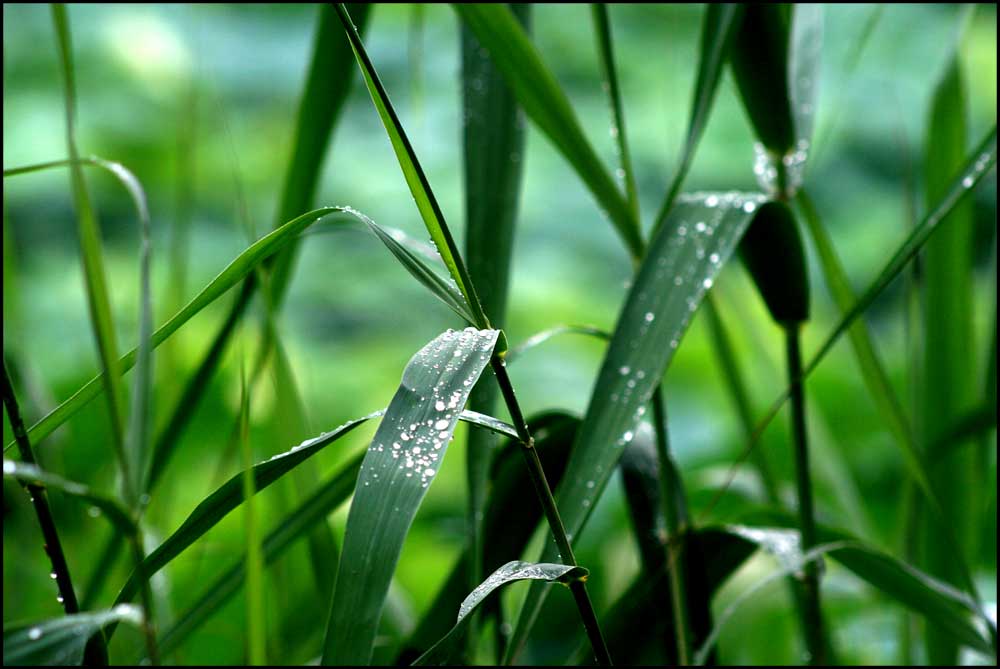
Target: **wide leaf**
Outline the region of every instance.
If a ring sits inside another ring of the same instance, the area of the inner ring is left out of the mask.
[[[429,487],[439,471],[461,411],[476,381],[490,360],[499,334],[496,330],[467,329],[461,332],[447,331],[430,342],[412,358],[403,373],[401,384],[390,404],[362,464],[347,524],[323,653],[323,664],[366,664],[371,660],[372,648],[390,584],[407,532]]]
[[[3,665],[8,666],[80,666],[84,660],[84,653],[89,640],[107,624],[119,622],[128,622],[138,627],[142,625],[142,611],[133,605],[119,605],[109,610],[87,613],[74,614],[33,624],[19,624],[4,629]]]

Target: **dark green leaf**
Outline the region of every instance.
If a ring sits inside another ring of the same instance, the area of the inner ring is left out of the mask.
[[[109,623],[122,621],[130,623],[138,627],[142,625],[142,613],[140,609],[131,605],[119,605],[112,609],[90,613],[80,613],[32,624],[20,624],[4,629],[3,665],[8,666],[78,666],[84,663],[84,653],[90,638]]]

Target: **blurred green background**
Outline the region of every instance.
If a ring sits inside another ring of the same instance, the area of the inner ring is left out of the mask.
[[[292,5],[74,5],[69,10],[77,62],[80,150],[124,163],[142,180],[152,210],[155,324],[161,323],[273,223],[313,36],[316,6]],[[902,239],[921,192],[921,159],[929,97],[959,36],[963,9],[945,5],[827,6],[815,147],[805,180],[857,291],[871,279]],[[409,356],[445,328],[458,326],[454,315],[417,285],[368,233],[352,230],[306,237],[278,326],[316,434],[388,404]],[[15,381],[26,419],[31,424],[93,376],[98,367],[82,280],[67,171],[52,171],[4,180],[4,351],[21,372]],[[627,254],[576,176],[541,134],[529,126],[506,334],[513,345],[552,324],[585,323],[612,330],[632,272]],[[903,460],[864,387],[849,347],[842,341],[808,381],[819,517],[899,555]],[[455,234],[462,237],[463,209],[458,21],[447,5],[376,7],[364,40]],[[616,5],[610,9],[628,133],[647,228],[665,191],[684,138],[703,6]],[[701,317],[696,318],[666,376],[673,446],[699,522],[727,521],[760,489],[746,466],[719,505],[700,515],[742,448],[742,437]],[[48,7],[4,4],[4,169],[65,157],[65,129],[55,44]],[[427,238],[368,93],[355,81],[327,156],[316,205],[350,204],[379,222]],[[150,547],[175,529],[200,500],[239,467],[238,453],[227,446],[238,412],[240,343],[230,349],[148,510]],[[454,448],[417,516],[400,561],[384,632],[386,645],[418,621],[464,545],[465,502],[463,448]],[[615,160],[589,11],[585,5],[541,5],[534,9],[534,41],[566,90],[589,137],[610,166]],[[742,268],[733,262],[713,289],[751,387],[755,410],[761,414],[783,387],[782,341]],[[314,590],[303,541],[267,572],[269,658],[279,663],[302,663],[318,656],[327,613]],[[834,642],[844,662],[887,663],[898,658],[899,607],[880,598],[849,574],[829,565],[824,586]],[[4,480],[4,623],[60,615],[33,514],[19,487]],[[603,351],[602,344],[564,336],[526,354],[510,371],[526,413],[553,408],[584,412]],[[137,222],[125,193],[107,174],[87,173],[105,240],[111,292],[122,348],[135,343],[138,296]],[[728,70],[685,189],[755,189],[751,133]],[[801,659],[800,637],[784,585],[775,582],[737,613],[720,637],[720,662],[796,663]],[[578,559],[592,570],[591,591],[600,612],[620,594],[639,568],[617,476],[579,541]],[[117,484],[103,403],[96,401],[35,449],[43,467],[110,492]],[[242,514],[235,513],[154,579],[161,627],[243,551]],[[996,121],[996,7],[977,7],[960,50],[969,88],[970,146]],[[160,428],[229,306],[222,299],[157,351],[154,411]],[[976,389],[982,388],[995,296],[996,173],[976,191]],[[866,314],[899,396],[911,404],[903,282],[897,281]],[[241,663],[244,658],[243,595],[232,600],[172,658],[187,663]],[[110,529],[86,508],[51,494],[77,587],[86,582]],[[551,597],[526,660],[559,661],[581,636],[569,597]],[[252,436],[256,457],[268,457],[292,446],[277,439],[274,383],[265,377],[252,398]],[[976,579],[996,612],[996,456],[990,458],[992,516],[974,561]],[[837,316],[812,255],[814,318],[803,334],[807,356],[829,331]],[[791,506],[792,466],[783,415],[773,423],[761,445],[779,471]],[[717,613],[772,567],[759,556],[742,568],[716,598]],[[366,445],[372,425],[316,456],[325,474]],[[268,530],[295,496],[291,486],[278,485],[260,496]],[[114,639],[112,658],[132,658],[139,636],[125,629]],[[129,569],[122,555],[98,603],[109,604]],[[244,347],[251,352],[260,328],[247,327]],[[875,26],[863,52],[858,41],[871,20]],[[345,507],[330,519],[342,535]]]

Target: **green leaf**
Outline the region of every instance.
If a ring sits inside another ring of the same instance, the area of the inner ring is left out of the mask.
[[[84,653],[89,640],[105,626],[113,622],[128,622],[138,627],[142,625],[142,610],[132,605],[120,605],[111,609],[90,613],[74,614],[33,624],[21,624],[4,628],[3,661],[4,666],[81,666],[84,661]]]
[[[108,291],[101,238],[96,216],[93,210],[79,158],[75,132],[76,109],[75,73],[67,12],[65,5],[53,4],[52,10],[64,87],[67,145],[71,169],[71,180],[90,317],[103,373],[101,378],[107,397],[111,428],[112,441],[122,474],[125,497],[129,506],[135,506],[138,501],[135,472],[137,464],[131,460],[125,446],[122,402],[123,392],[120,377],[122,373]],[[34,437],[33,441],[37,443],[41,437]]]
[[[924,391],[920,401],[923,437],[926,450],[972,406],[974,388],[973,285],[973,219],[972,202],[968,200],[958,206],[942,221],[939,233],[926,244],[922,263],[924,307]],[[951,583],[962,582],[961,568],[954,559],[955,551],[966,555],[980,519],[968,509],[979,507],[974,498],[972,473],[976,464],[972,449],[955,451],[936,462],[930,474],[934,490],[949,492],[939,496],[944,518],[927,517],[922,533],[925,549],[923,565],[930,573]],[[967,96],[959,59],[956,53],[952,58],[932,97],[924,159],[926,202],[930,205],[946,191],[949,177],[961,166],[966,149]],[[958,661],[958,647],[938,628],[932,627],[927,630],[926,643],[931,664],[952,664]],[[941,541],[938,529],[941,519],[952,528],[957,544]]]
[[[475,290],[428,181],[373,65],[370,60],[354,25],[342,4],[337,4],[336,9],[349,39],[373,102],[385,128],[402,171],[425,225],[447,268],[465,299],[469,311],[475,317],[473,323],[482,328],[489,328],[489,322],[476,294]]]
[[[666,197],[654,222],[654,234],[666,219],[681,188],[710,115],[723,68],[725,64],[733,35],[741,20],[743,7],[734,3],[713,3],[706,6],[702,27],[700,43],[698,69],[687,132],[679,163],[668,189]]]
[[[145,558],[143,565],[147,577],[151,577],[208,531],[245,500],[243,471],[232,477],[199,504],[177,530],[170,535],[160,546]],[[309,440],[252,467],[254,489],[257,494],[296,466],[368,420],[383,415],[384,409],[365,416],[349,421],[331,431]],[[136,573],[132,573],[117,596],[116,603],[128,601],[134,596],[138,583]]]
[[[807,262],[797,223],[791,210],[784,202],[772,201],[761,206],[752,223],[741,241],[739,248],[740,257],[775,322],[784,326],[801,323],[808,320],[810,300]]]
[[[874,588],[912,610],[925,616],[932,625],[953,640],[985,653],[994,654],[992,646],[972,622],[975,617],[988,626],[993,625],[978,612],[978,606],[968,596],[889,555],[856,540],[849,534],[829,528],[819,527],[818,533],[822,546],[803,555],[797,530],[790,529],[732,525],[721,529],[726,532],[759,546],[776,558],[782,567],[778,575],[792,574],[800,571],[807,560],[822,554],[828,555]],[[718,629],[728,616],[724,615],[719,621],[712,635],[717,636]],[[762,586],[762,582],[751,588],[754,592]],[[787,517],[788,523],[794,523],[794,519]],[[764,581],[773,580],[774,573]]]
[[[528,36],[507,7],[497,4],[453,4],[455,10],[485,48],[528,116],[550,140],[581,178],[622,238],[632,257],[642,257],[643,245],[638,220],[633,216],[629,206],[585,135],[568,99]]]
[[[422,666],[454,665],[454,658],[460,651],[460,647],[470,619],[469,614],[474,610],[496,589],[509,583],[524,580],[534,580],[550,583],[557,582],[566,584],[575,580],[585,580],[589,572],[585,568],[560,564],[511,561],[499,568],[465,598],[459,609],[457,621],[449,633],[412,664]]]
[[[275,228],[308,210],[313,204],[324,157],[354,79],[353,54],[333,7],[324,3],[317,8],[318,18],[312,53],[295,125],[293,145],[275,221]],[[293,243],[271,260],[272,269],[270,291],[276,308],[280,305],[290,279],[297,245]],[[349,5],[350,12],[360,32],[364,32],[374,5],[363,3]]]
[[[406,366],[400,387],[392,400],[362,464],[347,524],[323,653],[323,664],[368,664],[372,648],[388,589],[405,537],[428,488],[441,466],[462,406],[491,357],[499,331],[468,328],[462,332],[447,331],[421,349]]]
[[[764,199],[759,194],[705,193],[680,197],[665,225],[660,230],[652,243],[626,299],[598,377],[564,480],[556,491],[556,499],[567,534],[577,537],[605,486],[648,403],[667,368],[693,314]],[[509,660],[519,652],[538,613],[543,595],[543,586],[533,585],[511,642]],[[549,547],[540,561],[550,561],[555,549]]]
[[[557,325],[537,333],[509,350],[505,358],[509,364],[529,350],[545,342],[555,336],[563,334],[577,334],[591,336],[608,342],[611,338],[611,334],[597,327],[586,325]]]

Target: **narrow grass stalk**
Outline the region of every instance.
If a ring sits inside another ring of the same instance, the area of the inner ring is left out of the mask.
[[[814,514],[806,427],[804,390],[801,375],[802,366],[798,324],[787,324],[785,328],[787,361],[791,395],[792,424],[801,544],[801,550],[806,553],[816,546],[817,542]],[[826,664],[826,640],[820,603],[820,589],[818,564],[814,559],[804,564],[803,594],[804,606],[802,619],[809,662],[815,666]]]
[[[624,116],[615,64],[612,39],[607,7],[605,3],[592,3],[591,8],[598,47],[598,52],[612,117],[610,132],[615,142],[621,171],[619,175],[624,182],[626,200],[636,221],[640,221],[639,199],[626,136]]]
[[[670,580],[674,630],[679,665],[684,666],[690,665],[690,649],[692,637],[688,615],[686,584],[682,576],[686,573],[684,551],[685,541],[681,539],[689,530],[679,511],[677,502],[680,482],[672,477],[674,470],[670,462],[669,444],[666,409],[662,383],[655,390],[653,401],[656,450],[659,462],[658,473],[660,488],[660,493],[667,533],[667,568]]]
[[[161,662],[155,634],[153,619],[153,599],[150,586],[149,577],[144,565],[144,556],[141,533],[137,524],[133,526],[133,531],[128,538],[138,579],[139,585],[140,602],[143,612],[143,622],[142,629],[148,658],[153,666],[159,666]]]
[[[559,550],[563,563],[572,566],[578,566],[554,499],[525,420],[519,406],[503,360],[495,356],[490,360],[496,378],[519,438],[532,482]],[[584,581],[578,580],[572,582],[569,586],[577,605],[584,626],[598,663],[603,666],[611,666],[612,662]]]
[[[67,563],[47,499],[45,489],[40,486],[28,484],[25,487],[36,513],[43,537],[45,550],[51,562],[51,574],[56,581],[59,594],[58,599],[67,615],[76,613],[80,610]],[[7,371],[6,363],[2,363],[2,385],[1,387],[3,401],[22,460],[30,464],[36,463]]]
[[[79,153],[77,148],[75,118],[76,110],[75,76],[67,10],[63,4],[53,4],[51,9],[64,83],[67,146],[71,165],[71,180],[78,223],[78,229],[91,321],[104,374],[104,382],[108,405],[112,440],[122,474],[123,492],[129,507],[134,508],[138,500],[137,487],[132,475],[133,468],[126,451],[124,436],[121,381],[116,339],[107,288],[100,234],[82,170],[79,164]]]
[[[247,636],[249,663],[254,666],[266,666],[265,631],[263,608],[262,569],[261,549],[257,531],[254,494],[253,459],[249,436],[249,393],[247,388],[245,366],[241,359],[240,376],[240,441],[244,468],[243,483],[245,526],[247,589]]]

